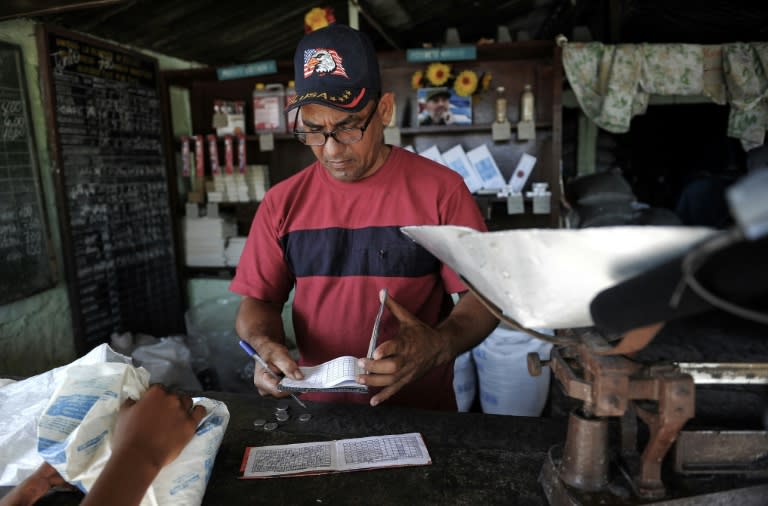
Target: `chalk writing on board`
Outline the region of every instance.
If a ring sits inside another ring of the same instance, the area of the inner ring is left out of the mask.
[[[58,137],[57,155],[61,165],[60,191],[67,205],[67,238],[68,273],[73,280],[73,319],[84,350],[108,340],[112,332],[143,332],[160,337],[184,330],[176,270],[172,221],[162,141],[161,101],[158,93],[156,64],[153,60],[99,42],[48,31],[46,41],[49,55],[51,86]]]
[[[49,254],[47,227],[41,196],[35,149],[30,124],[20,50],[17,46],[0,43],[0,304],[19,299],[52,286],[55,280]]]

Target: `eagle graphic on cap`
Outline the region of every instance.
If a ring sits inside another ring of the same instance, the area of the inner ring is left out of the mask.
[[[343,66],[341,56],[333,49],[316,48],[310,49],[304,51],[304,78],[307,78],[314,74],[320,76],[334,75],[349,78]]]

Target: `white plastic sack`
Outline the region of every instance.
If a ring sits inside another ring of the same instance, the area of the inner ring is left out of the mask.
[[[471,351],[477,368],[480,402],[484,413],[521,416],[540,416],[548,398],[550,379],[550,367],[543,367],[541,375],[536,377],[530,375],[527,366],[527,353],[536,352],[545,360],[549,358],[552,344],[534,337],[526,333],[511,329],[504,325],[499,325],[484,341]],[[550,329],[536,329],[541,333],[552,334]]]
[[[150,374],[150,383],[161,383],[168,387],[191,391],[201,391],[202,387],[193,370],[191,364],[192,358],[190,350],[184,342],[184,337],[175,336],[162,338],[153,344],[139,346],[134,349],[132,355],[138,365],[148,370]]]
[[[114,352],[108,345],[101,345],[84,356],[69,364],[47,371],[36,376],[0,387],[0,411],[3,415],[0,420],[0,486],[13,486],[27,478],[44,460],[37,454],[37,432],[38,420],[53,394],[57,386],[61,384],[68,368],[75,366],[111,362],[131,364],[131,358]]]
[[[73,363],[31,378],[0,387],[0,410],[6,415],[0,419],[0,465],[2,486],[16,485],[31,474],[44,460],[38,453],[38,424],[40,425],[41,449],[65,479],[87,491],[109,456],[111,436],[119,407],[127,397],[137,398],[147,389],[148,371],[130,366],[130,358],[115,353],[106,345],[102,345]],[[141,504],[146,505],[200,504],[215,458],[229,420],[229,412],[222,402],[204,398],[194,398],[195,403],[203,405],[207,412],[193,439],[173,462],[161,470]]]
[[[38,431],[38,450],[45,460],[55,467],[66,481],[75,485],[86,493],[92,487],[111,455],[111,439],[120,406],[129,398],[137,400],[148,387],[149,374],[145,369],[117,363],[106,363],[88,366],[77,366],[69,369],[64,380],[55,393],[40,419]],[[228,410],[222,402],[201,398],[194,401],[205,406],[207,413],[193,438],[174,461],[162,469],[151,485],[141,502],[141,506],[153,506],[201,503],[217,452],[229,419]]]
[[[460,412],[468,412],[472,407],[477,391],[477,372],[471,350],[456,357],[454,364],[454,373],[453,384],[458,410]]]

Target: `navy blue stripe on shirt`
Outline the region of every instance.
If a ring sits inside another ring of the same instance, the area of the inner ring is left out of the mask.
[[[400,226],[355,229],[333,228],[293,231],[281,238],[281,244],[289,267],[296,277],[315,276],[372,276],[395,277],[418,277],[439,272],[440,263],[433,255],[400,232]]]

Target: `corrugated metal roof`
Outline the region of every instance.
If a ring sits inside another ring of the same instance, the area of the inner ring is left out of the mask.
[[[535,39],[551,39],[559,33],[572,34],[574,26],[586,26],[594,40],[606,42],[672,42],[719,43],[740,40],[768,40],[768,3],[764,0],[512,0],[504,1],[482,0],[353,0],[361,8],[360,27],[371,34],[379,50],[442,44],[447,27],[456,27],[464,43],[496,38],[498,25],[506,27],[514,40],[520,31]],[[0,19],[25,16],[183,59],[218,66],[269,59],[291,59],[297,41],[303,36],[303,16],[314,6],[332,7],[338,22],[349,23],[348,0],[330,0],[322,3],[293,0],[270,2],[246,0],[2,0]]]

